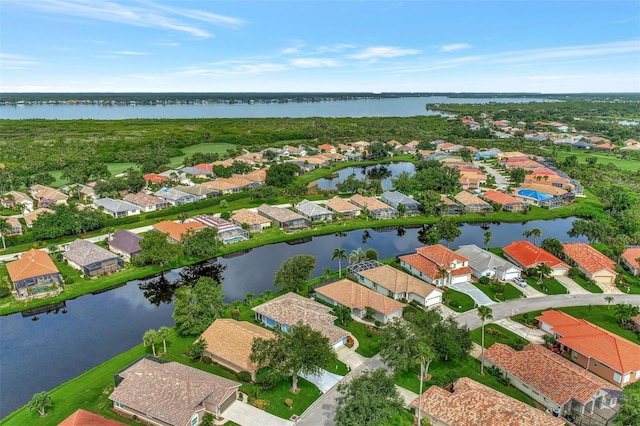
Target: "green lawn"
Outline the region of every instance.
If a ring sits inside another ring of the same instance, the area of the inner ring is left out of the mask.
[[[502,301],[516,299],[523,297],[523,293],[512,285],[504,283],[490,284],[484,285],[480,283],[472,283],[484,293],[491,299],[495,301]]]
[[[558,150],[556,159],[560,161],[564,160],[568,156],[574,155],[577,157],[579,164],[586,164],[586,158],[592,157],[597,158],[597,162],[594,167],[600,167],[607,164],[612,163],[622,170],[640,170],[640,162],[636,160],[626,160],[616,157],[617,154],[601,152],[594,152],[574,149],[568,152],[566,151]],[[547,150],[549,148],[541,148]]]
[[[527,340],[508,330],[496,324],[485,324],[485,348],[489,348],[495,343],[501,343],[512,347],[515,349],[520,349],[529,343]],[[471,339],[479,345],[481,345],[482,337],[481,327],[471,331]]]
[[[535,289],[547,295],[566,294],[568,293],[567,289],[555,279],[551,279],[543,278],[542,285],[538,285],[538,277],[527,277],[526,280],[528,284]]]
[[[634,332],[625,328],[618,324],[615,315],[615,304],[620,303],[622,300],[617,300],[615,295],[614,300],[611,306],[606,306],[597,305],[573,307],[568,307],[558,308],[557,310],[564,312],[576,318],[584,319],[602,328],[620,336],[633,342],[640,344],[640,337]],[[528,317],[530,324],[536,316],[539,316],[542,311],[535,311],[527,314],[520,314],[513,317],[514,320],[524,323]],[[603,305],[606,304],[603,297]]]
[[[434,385],[438,385],[447,384],[462,377],[468,377],[498,391],[510,396],[529,405],[535,406],[533,400],[522,392],[515,388],[505,386],[498,382],[496,378],[488,374],[480,375],[480,362],[468,355],[464,360],[460,360],[448,362],[436,361],[432,362],[427,373],[432,376],[430,380],[424,382],[423,387],[423,391]],[[419,365],[416,365],[409,373],[397,374],[394,377],[396,384],[419,394]]]
[[[471,297],[464,293],[451,289],[447,289],[443,295],[443,301],[445,305],[457,312],[465,312],[474,308],[475,307],[475,303]]]
[[[579,276],[577,276],[572,278],[576,283],[586,290],[592,293],[603,293],[603,290],[598,286],[594,284],[590,284],[583,278]]]
[[[630,293],[631,294],[640,294],[640,277],[636,277],[630,274],[626,270],[622,274],[623,279],[629,286],[623,286],[619,287],[621,291]]]
[[[368,358],[377,354],[380,350],[379,343],[379,336],[377,331],[373,331],[371,330],[361,323],[353,321],[343,328],[350,332],[358,341],[359,346],[356,350],[357,353]]]
[[[179,149],[185,154],[180,156],[172,157],[170,160],[170,166],[174,168],[183,165],[184,157],[191,156],[195,153],[216,153],[223,154],[230,148],[235,148],[235,145],[227,143],[202,143],[200,144],[194,145]]]

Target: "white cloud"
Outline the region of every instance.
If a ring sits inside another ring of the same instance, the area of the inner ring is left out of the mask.
[[[290,55],[299,53],[306,45],[306,43],[302,40],[295,40],[295,41],[292,46],[286,48],[281,51],[282,54],[286,55]]]
[[[353,59],[366,59],[389,58],[398,57],[417,54],[420,50],[412,49],[405,49],[396,47],[388,46],[381,46],[377,47],[371,47],[366,49],[359,53],[348,56]]]
[[[28,69],[37,64],[37,62],[30,58],[22,55],[2,53],[0,53],[0,69],[10,70],[19,70]]]
[[[112,53],[114,54],[128,56],[144,56],[149,54],[148,52],[132,51],[113,51]]]
[[[331,45],[321,46],[317,48],[317,53],[340,53],[346,50],[355,48],[356,46],[351,44],[343,43],[338,43]]]
[[[298,58],[290,61],[291,65],[295,67],[304,68],[334,67],[340,66],[339,65],[338,61],[328,58]]]
[[[471,45],[468,43],[452,43],[454,44],[449,44],[441,46],[440,49],[441,52],[450,52],[459,50],[464,49],[471,48]]]

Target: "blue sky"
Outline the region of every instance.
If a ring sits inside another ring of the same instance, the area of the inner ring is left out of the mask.
[[[441,1],[419,0],[393,2],[372,0],[311,1],[231,0],[170,1],[166,0],[0,0],[0,90],[4,92],[133,92],[207,92],[324,92],[328,91],[407,92],[640,92],[640,4],[637,0],[505,1],[455,0]]]

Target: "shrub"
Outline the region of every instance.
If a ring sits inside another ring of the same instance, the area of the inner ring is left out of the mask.
[[[256,383],[260,386],[265,390],[272,389],[278,383],[278,378],[274,376],[268,368],[260,368],[256,373]]]
[[[262,410],[266,410],[266,408],[270,405],[270,401],[268,400],[256,399],[252,401],[251,404],[252,405]]]
[[[293,404],[293,400],[290,398],[288,398],[284,400],[284,404],[288,407],[291,408]]]
[[[251,374],[246,371],[241,371],[236,375],[238,379],[239,380],[246,383],[251,382]]]
[[[238,320],[238,319],[240,315],[240,310],[238,309],[233,309],[231,312],[232,318],[236,320]]]
[[[489,284],[490,282],[490,278],[486,276],[481,276],[479,280],[480,284],[485,285]]]
[[[0,289],[0,298],[4,298],[9,296],[11,294],[11,290],[7,287],[5,286],[1,286]]]

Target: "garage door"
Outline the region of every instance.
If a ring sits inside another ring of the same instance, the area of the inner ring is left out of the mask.
[[[220,408],[220,413],[223,413],[225,409],[229,407],[236,399],[236,393],[234,392],[231,394],[230,394],[228,398],[221,403]]]
[[[466,275],[461,275],[459,276],[455,276],[451,277],[451,282],[454,284],[463,283],[468,282],[468,276]]]

